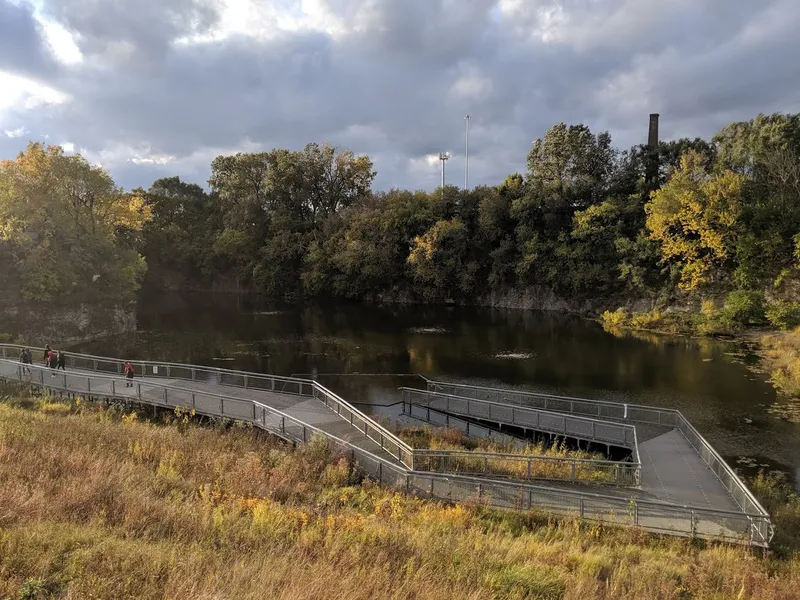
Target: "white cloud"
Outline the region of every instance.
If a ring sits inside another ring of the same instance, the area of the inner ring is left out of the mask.
[[[45,39],[52,54],[60,63],[67,65],[75,65],[83,62],[83,56],[71,33],[59,23],[48,20],[43,17],[38,17],[37,19],[42,29]]]
[[[11,108],[29,110],[46,105],[53,105],[64,104],[72,100],[69,95],[54,88],[31,79],[6,72],[0,71],[0,89],[2,93],[0,97],[0,120],[2,120],[3,111]]]
[[[12,130],[8,129],[4,130],[4,134],[9,138],[19,138],[25,135],[30,132],[23,126],[21,126]]]

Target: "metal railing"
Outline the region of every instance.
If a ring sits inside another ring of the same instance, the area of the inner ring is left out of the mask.
[[[413,458],[412,449],[396,436],[316,381],[272,375],[265,375],[233,370],[165,362],[131,360],[137,376],[197,382],[209,385],[226,386],[314,398],[322,401],[337,414],[409,468],[413,468]],[[71,370],[86,370],[110,375],[121,374],[124,361],[107,357],[70,353],[66,354],[66,366]],[[16,359],[24,346],[10,344],[0,344],[3,359]],[[34,352],[34,357],[42,355],[44,349],[28,347]]]
[[[684,506],[654,501],[597,494],[505,481],[480,480],[469,476],[445,476],[415,472],[409,474],[407,488],[422,496],[449,500],[453,502],[487,504],[495,507],[522,510],[539,510],[554,514],[619,525],[638,526],[655,533],[718,540],[768,548],[771,532],[771,525],[768,515],[752,514]]]
[[[138,381],[134,383],[133,396],[122,396],[120,391],[128,382],[123,376],[87,375],[59,371],[53,376],[53,370],[34,365],[28,366],[9,360],[0,360],[0,378],[38,385],[52,391],[125,399],[168,408],[193,408],[198,413],[245,421],[290,440],[301,443],[306,442],[315,434],[324,436],[349,455],[358,469],[383,484],[420,495],[456,502],[478,502],[501,508],[533,509],[609,523],[640,526],[650,531],[682,536],[693,536],[767,547],[771,538],[772,528],[768,515],[739,513],[674,505],[659,502],[544,487],[508,481],[499,481],[461,475],[442,475],[437,473],[411,471],[280,411],[256,401],[170,385]]]
[[[635,427],[630,425],[571,415],[524,406],[516,406],[490,401],[410,388],[400,388],[403,395],[403,401],[427,407],[436,410],[488,421],[492,421],[547,433],[627,448],[632,450],[636,449]]]
[[[415,449],[415,470],[439,473],[504,478],[516,480],[541,480],[564,481],[625,486],[636,486],[638,482],[641,465],[625,462],[506,453],[472,451]]]
[[[618,403],[578,398],[499,388],[492,388],[428,380],[427,387],[430,391],[479,400],[523,406],[561,413],[567,413],[601,419],[605,418],[666,427],[675,427],[677,423],[674,410],[631,404]]]
[[[555,480],[623,486],[639,486],[641,467],[640,463],[587,459],[575,459],[567,457],[549,457],[526,454],[529,443],[522,439],[508,435],[446,413],[411,403],[403,403],[403,414],[423,422],[460,430],[467,436],[487,439],[499,445],[519,451],[515,453],[440,450],[414,449],[416,471],[423,471],[503,477],[522,480]]]
[[[676,429],[687,441],[718,479],[745,514],[757,514],[763,516],[753,525],[763,528],[757,535],[768,541],[772,539],[774,529],[767,512],[740,478],[679,410],[630,404],[623,404],[589,399],[558,396],[523,391],[484,387],[428,380],[427,385],[429,390],[444,390],[457,394],[468,394],[467,399],[490,398],[497,401],[526,406],[541,406],[553,411],[573,414],[592,415],[648,425],[658,425]]]
[[[462,432],[468,437],[486,439],[494,443],[519,450],[524,450],[528,442],[520,438],[509,435],[450,414],[429,409],[425,407],[407,403],[402,403],[402,415],[421,422],[439,427],[458,430]]]
[[[369,438],[377,443],[393,456],[397,457],[400,462],[411,469],[415,469],[415,453],[414,449],[366,415],[342,399],[332,392],[321,386],[315,385],[313,392],[314,397],[323,402],[326,406]]]
[[[744,513],[768,515],[767,512],[744,483],[712,446],[680,412],[676,411],[678,415],[678,424],[676,428],[705,463],[717,477],[736,503],[740,506]],[[770,540],[774,532],[770,522],[770,529],[759,533]]]

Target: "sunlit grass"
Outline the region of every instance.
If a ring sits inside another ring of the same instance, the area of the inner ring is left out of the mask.
[[[479,506],[453,506],[403,496],[356,478],[343,458],[337,456],[321,438],[296,451],[248,427],[201,427],[172,414],[169,425],[149,423],[144,413],[137,416],[84,403],[44,403],[15,396],[0,404],[0,598],[262,599],[267,598],[427,599],[554,598],[573,599],[796,598],[800,583],[800,560],[762,559],[743,548],[710,545],[673,538],[658,538],[634,529],[616,529],[533,513],[489,510]]]
[[[571,449],[564,442],[547,445],[543,443],[527,444],[522,448],[485,438],[470,437],[459,429],[434,427],[406,427],[397,430],[398,436],[414,448],[431,450],[510,454],[516,456],[501,459],[464,455],[441,457],[431,457],[426,460],[421,460],[414,466],[419,470],[430,470],[438,472],[465,473],[484,473],[518,479],[544,479],[567,480],[574,478],[581,481],[608,482],[616,481],[617,474],[613,465],[601,467],[576,461],[574,468],[569,459],[605,461],[605,456],[600,453]],[[541,456],[542,460],[527,460]],[[624,463],[620,463],[620,469],[626,468]],[[567,459],[562,461],[548,459]]]
[[[775,387],[785,394],[791,396],[800,397],[800,326],[791,332],[774,334],[762,337],[761,342],[762,353],[767,362],[771,372],[771,380]]]

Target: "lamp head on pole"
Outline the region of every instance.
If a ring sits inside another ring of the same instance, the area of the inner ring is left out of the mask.
[[[440,152],[439,156],[439,160],[444,161],[448,160],[450,157],[450,153],[448,152]]]

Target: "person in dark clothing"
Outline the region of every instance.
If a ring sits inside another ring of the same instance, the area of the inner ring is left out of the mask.
[[[57,369],[60,369],[65,371],[65,365],[66,357],[63,351],[58,351],[57,358]]]
[[[23,374],[31,374],[31,369],[25,365],[31,364],[29,352],[27,348],[24,348],[20,354],[19,358],[19,362],[23,365],[21,368]]]
[[[49,366],[49,356],[51,352],[51,348],[49,344],[48,343],[45,347],[43,360],[44,359],[45,366]]]
[[[126,383],[126,387],[133,387],[134,369],[130,362],[126,361],[124,367],[124,373],[127,380]]]

